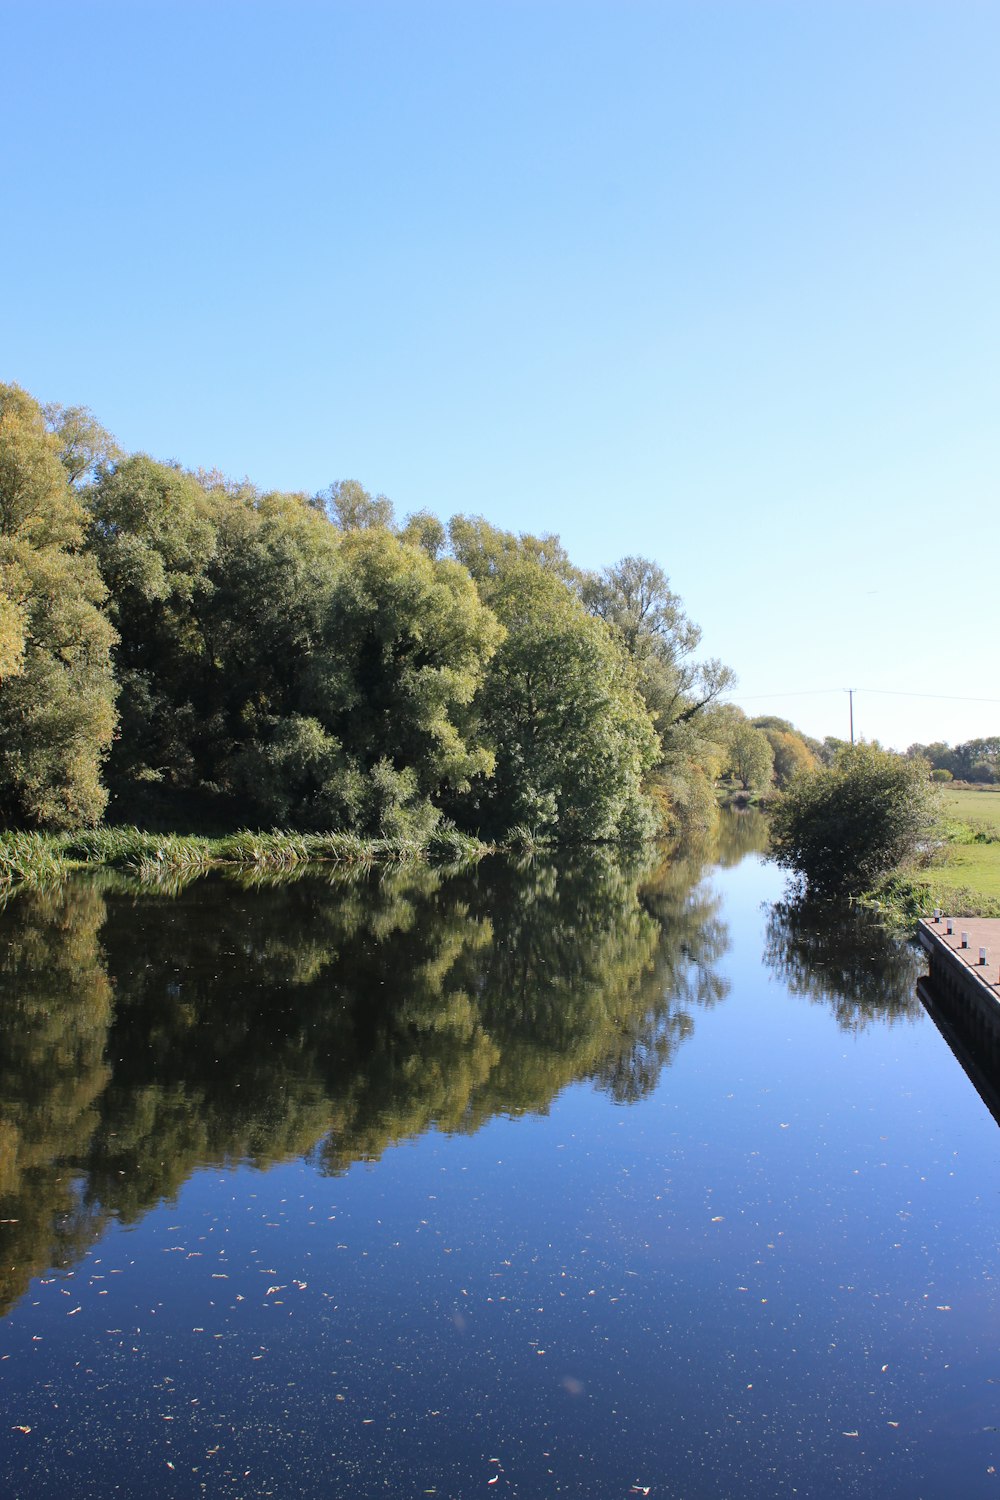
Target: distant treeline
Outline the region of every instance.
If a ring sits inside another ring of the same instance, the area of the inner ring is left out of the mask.
[[[491,839],[520,828],[560,842],[642,838],[666,826],[710,819],[716,778],[730,766],[742,713],[719,700],[735,679],[726,666],[698,656],[699,634],[657,563],[630,557],[598,574],[575,567],[556,537],[504,533],[478,516],[457,515],[446,525],[425,511],[397,522],[390,501],[346,480],[317,495],[273,492],[121,451],[86,409],[42,406],[18,386],[0,386],[0,826],[67,828],[184,807],[193,821],[421,837],[448,825]]]
[[[940,773],[936,779],[953,779],[982,784],[1000,784],[1000,735],[970,740],[953,748],[941,741],[926,745],[917,743],[910,746],[906,753],[911,759],[926,759],[933,773]]]

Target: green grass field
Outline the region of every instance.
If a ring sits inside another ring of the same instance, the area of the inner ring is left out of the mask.
[[[977,788],[954,788],[946,785],[940,789],[938,798],[942,816],[949,820],[958,820],[975,827],[982,825],[1000,834],[1000,786]]]
[[[919,872],[919,879],[929,880],[937,904],[969,915],[977,908],[984,914],[1000,914],[1000,787],[972,788],[944,786],[939,793],[939,811],[947,841],[938,858],[930,868]]]

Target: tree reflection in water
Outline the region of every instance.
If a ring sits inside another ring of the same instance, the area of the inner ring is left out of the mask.
[[[858,1033],[873,1022],[913,1021],[923,1013],[915,985],[926,966],[917,948],[887,928],[877,914],[858,905],[802,899],[776,903],[768,915],[765,945],[765,963],[791,992],[830,1007],[841,1028]]]
[[[593,850],[570,862],[489,863],[455,875],[414,863],[364,876],[310,876],[257,890],[212,878],[175,894],[125,889],[109,876],[12,899],[0,916],[0,1228],[4,1247],[0,1307],[10,1307],[40,1268],[74,1261],[114,1217],[127,1223],[174,1194],[198,1166],[244,1161],[259,1167],[312,1152],[324,1171],[339,1172],[429,1128],[472,1133],[494,1115],[546,1110],[560,1089],[587,1080],[624,1103],[650,1092],[693,1026],[694,1010],[718,1002],[727,990],[714,968],[728,943],[716,898],[702,878],[713,847],[658,865]]]
[[[94,888],[78,885],[27,895],[0,914],[0,1221],[0,1312],[20,1298],[38,1267],[72,1264],[103,1231],[105,1214],[82,1203],[78,1181],[64,1164],[83,1160],[100,1125],[102,1100],[112,1073],[104,1053],[112,1014],[112,993],[98,938],[105,915],[105,901]]]

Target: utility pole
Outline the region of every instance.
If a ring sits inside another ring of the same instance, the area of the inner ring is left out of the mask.
[[[848,690],[849,698],[850,724],[850,738],[852,747],[855,743],[854,730],[853,699],[854,689]]]

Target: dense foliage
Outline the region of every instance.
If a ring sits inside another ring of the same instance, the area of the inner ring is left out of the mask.
[[[877,880],[912,855],[927,831],[931,814],[931,792],[924,765],[870,744],[845,748],[832,765],[798,776],[778,798],[773,808],[771,829],[772,851],[778,862],[804,877],[811,893],[822,895],[858,894],[871,889]]]
[[[148,819],[158,806],[165,821],[239,823],[420,839],[447,825],[494,839],[520,828],[528,836],[565,842],[641,838],[667,823],[707,821],[729,721],[717,702],[733,677],[719,662],[697,660],[698,634],[656,563],[631,557],[599,574],[576,569],[555,537],[506,534],[476,517],[454,517],[448,527],[426,512],[396,523],[391,502],[345,480],[316,495],[272,493],[121,450],[86,409],[40,405],[15,385],[0,388],[0,828],[73,827],[97,822],[106,807],[116,820]]]
[[[63,826],[96,820],[104,810],[107,795],[99,774],[115,728],[115,691],[111,655],[115,632],[102,607],[106,596],[96,559],[83,549],[87,521],[38,404],[16,387],[0,386],[0,823]]]
[[[988,785],[1000,783],[1000,736],[995,735],[968,741],[953,747],[943,742],[911,745],[907,752],[908,757],[927,762],[934,772],[947,773],[937,778],[943,780],[954,779]]]

